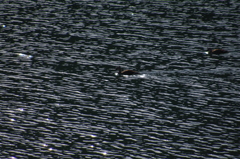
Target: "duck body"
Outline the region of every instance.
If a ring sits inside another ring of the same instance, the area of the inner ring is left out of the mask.
[[[221,49],[212,49],[208,48],[208,53],[211,57],[213,54],[219,55],[220,54],[228,53],[228,51]]]
[[[122,71],[120,66],[116,68],[119,72],[117,73],[120,75],[132,75],[139,74],[139,72],[131,70],[126,70]]]

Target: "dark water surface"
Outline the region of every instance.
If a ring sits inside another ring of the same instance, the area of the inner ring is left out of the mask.
[[[240,43],[240,2],[236,0],[194,1],[122,1],[118,0],[108,1],[67,1],[62,0],[48,1],[9,1],[5,0],[0,3],[0,79],[1,83],[0,96],[1,111],[0,116],[0,158],[18,159],[27,158],[82,158],[95,159],[102,158],[117,159],[202,158],[215,158],[219,159],[234,158],[240,158]],[[117,66],[127,69],[139,70],[140,75],[128,77],[120,77],[115,75]],[[230,52],[220,56],[210,57],[204,54],[207,48],[224,48]]]

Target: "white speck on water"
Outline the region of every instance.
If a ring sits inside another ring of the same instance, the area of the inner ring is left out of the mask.
[[[47,147],[49,145],[45,144],[42,144],[43,147]]]
[[[18,108],[17,110],[22,112],[23,111],[25,110],[22,108]]]
[[[92,138],[98,137],[95,135],[91,135]]]
[[[29,59],[30,59],[34,56],[23,54],[23,53],[19,53],[18,56]]]

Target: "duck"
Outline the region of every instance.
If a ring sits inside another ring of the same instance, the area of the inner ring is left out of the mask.
[[[131,70],[126,70],[122,71],[121,67],[119,66],[115,69],[118,70],[118,74],[121,75],[132,75],[139,74],[139,72]]]
[[[211,54],[216,54],[217,55],[227,53],[229,52],[223,49],[214,49],[208,48],[207,52],[205,52],[211,56],[213,55]]]

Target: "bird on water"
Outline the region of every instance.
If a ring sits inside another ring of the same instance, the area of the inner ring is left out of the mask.
[[[218,55],[221,54],[227,53],[229,52],[223,49],[214,49],[208,48],[207,52],[205,52],[211,56],[214,54]]]
[[[121,67],[119,66],[115,69],[118,70],[118,74],[121,75],[132,75],[139,74],[139,72],[131,70],[126,70],[122,71]]]

